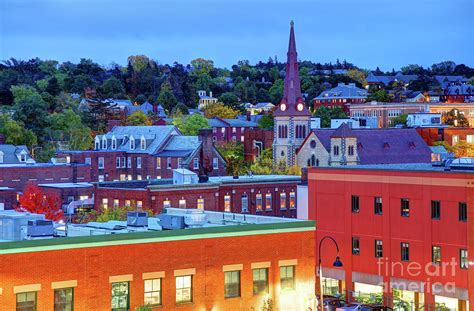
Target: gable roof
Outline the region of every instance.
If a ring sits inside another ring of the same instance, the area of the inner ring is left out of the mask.
[[[367,90],[356,87],[354,83],[345,84],[340,82],[337,87],[321,92],[315,99],[319,99],[321,100],[325,99],[344,98],[359,98],[366,99],[368,94]]]
[[[0,153],[2,153],[3,157],[3,162],[0,162],[0,164],[24,164],[27,162],[20,162],[19,157],[22,152],[26,154],[26,161],[31,160],[32,160],[27,147],[23,145],[15,146],[17,145],[5,144],[0,144]]]

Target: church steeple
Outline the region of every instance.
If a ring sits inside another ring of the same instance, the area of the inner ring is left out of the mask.
[[[275,116],[311,116],[311,115],[304,103],[301,92],[299,73],[298,67],[296,46],[294,30],[294,22],[291,20],[290,27],[290,32],[285,76],[284,87],[284,94],[279,106],[274,113]]]

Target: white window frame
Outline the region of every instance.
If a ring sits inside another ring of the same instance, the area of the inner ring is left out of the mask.
[[[130,136],[130,150],[135,150],[135,140],[133,136]]]
[[[199,158],[194,158],[193,161],[193,168],[196,169],[194,170],[199,169]]]
[[[141,150],[145,150],[146,148],[146,138],[145,140],[144,136],[142,136],[140,142],[140,146]]]
[[[136,166],[137,168],[141,168],[142,166],[142,159],[141,157],[137,157],[136,160]]]
[[[214,157],[213,160],[213,169],[218,169],[219,167],[219,161],[217,157]]]
[[[104,157],[98,157],[98,169],[104,169],[105,167],[105,161]]]

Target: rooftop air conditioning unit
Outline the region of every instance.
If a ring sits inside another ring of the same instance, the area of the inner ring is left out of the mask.
[[[184,229],[186,225],[185,222],[185,217],[180,215],[173,215],[163,214],[158,216],[160,220],[159,223],[162,227],[163,230],[169,230]]]
[[[50,220],[29,220],[27,226],[27,236],[33,238],[38,237],[42,237],[53,236],[54,234],[54,229],[53,222]]]
[[[143,227],[148,226],[148,214],[147,212],[129,211],[127,214],[127,226],[136,227]]]

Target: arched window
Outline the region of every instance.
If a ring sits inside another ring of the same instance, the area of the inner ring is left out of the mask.
[[[316,159],[316,166],[319,166],[319,159]]]
[[[135,149],[135,140],[133,136],[130,136],[130,149],[133,150]]]
[[[306,127],[304,124],[302,127],[302,134],[301,138],[305,138],[306,136]]]
[[[107,149],[107,139],[105,135],[104,135],[102,139],[102,149]]]
[[[95,150],[99,150],[100,148],[100,139],[97,137],[96,136],[95,143]]]
[[[146,148],[146,138],[145,140],[144,136],[142,136],[140,142],[140,144],[141,150],[145,150]]]
[[[311,158],[311,166],[316,166],[316,160],[315,155],[312,155]]]
[[[311,161],[309,158],[307,161],[307,167],[311,167]]]
[[[117,147],[117,141],[115,137],[116,136],[113,136],[111,142],[111,147],[114,151]]]

